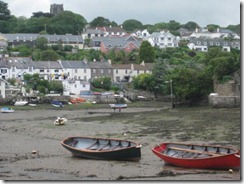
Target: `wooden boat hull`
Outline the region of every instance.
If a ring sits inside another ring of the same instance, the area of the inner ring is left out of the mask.
[[[141,157],[141,145],[138,144],[130,141],[113,139],[96,138],[82,137],[71,137],[62,141],[61,143],[65,148],[71,152],[73,156],[90,159],[115,160],[137,161],[139,161]]]
[[[152,150],[155,155],[162,159],[166,163],[181,167],[189,168],[208,169],[240,169],[240,156],[239,151],[233,148],[220,146],[208,145],[186,144],[180,143],[162,143],[162,144],[155,146]]]

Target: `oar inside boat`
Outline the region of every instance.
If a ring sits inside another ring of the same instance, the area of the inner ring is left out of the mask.
[[[205,154],[213,156],[217,156],[226,155],[225,153],[219,153],[221,152],[217,153],[216,151],[216,153],[205,151],[197,150],[193,150],[181,148],[175,147],[170,147],[167,149],[170,149],[180,151],[192,153]]]

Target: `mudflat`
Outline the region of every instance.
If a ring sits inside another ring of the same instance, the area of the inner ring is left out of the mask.
[[[36,180],[52,180],[61,181],[65,180],[102,181],[140,180],[147,181],[155,180],[160,181],[167,181],[171,180],[176,181],[199,181],[203,180],[214,181],[239,181],[242,175],[238,169],[231,172],[228,170],[213,170],[189,169],[171,166],[166,164],[152,153],[151,148],[155,145],[164,142],[174,142],[205,143],[219,145],[229,146],[240,149],[241,145],[241,121],[240,108],[212,108],[208,106],[196,107],[182,107],[170,108],[170,104],[165,103],[147,102],[143,102],[143,104],[132,105],[128,104],[128,108],[124,109],[120,112],[114,111],[107,105],[89,108],[68,108],[63,108],[59,109],[50,106],[25,108],[18,107],[14,113],[0,113],[0,179],[7,181]],[[83,136],[125,139],[134,141],[142,144],[141,151],[142,155],[140,162],[118,161],[112,161],[85,159],[73,157],[69,151],[62,147],[60,141],[71,136]],[[65,117],[68,121],[65,125],[59,126],[52,124],[57,117]]]

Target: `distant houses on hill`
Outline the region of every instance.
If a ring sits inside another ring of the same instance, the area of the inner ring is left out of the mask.
[[[119,50],[123,50],[126,52],[130,52],[136,49],[140,48],[142,41],[147,41],[154,47],[158,47],[162,49],[170,47],[178,47],[181,40],[186,40],[189,48],[195,50],[203,52],[207,51],[209,46],[213,46],[213,45],[222,47],[226,51],[230,51],[230,48],[240,49],[240,36],[231,30],[218,28],[215,32],[210,32],[206,29],[197,29],[191,33],[189,30],[181,28],[177,31],[180,33],[180,36],[175,36],[167,30],[163,30],[156,32],[150,33],[146,30],[138,30],[133,33],[129,34],[121,27],[98,27],[93,29],[89,28],[80,35],[64,34],[66,35],[49,35],[22,33],[4,34],[0,34],[0,51],[3,51],[7,49],[7,47],[14,47],[25,44],[29,45],[32,47],[34,47],[36,43],[36,39],[42,37],[46,38],[48,41],[48,45],[53,45],[62,44],[63,46],[68,45],[74,48],[79,49],[93,49],[100,50],[105,53],[112,49]],[[89,44],[85,43],[89,40]]]
[[[107,77],[111,78],[111,81],[119,83],[122,82],[131,82],[133,77],[143,73],[151,73],[152,71],[153,64],[145,63],[143,62],[140,64],[112,65],[110,60],[106,61],[85,61],[87,60],[79,61],[33,61],[27,57],[9,57],[0,59],[0,78],[4,81],[13,78],[23,81],[23,76],[26,74],[39,74],[40,77],[46,80],[54,80],[62,82],[66,92],[75,94],[79,94],[83,91],[90,91],[90,82],[94,79],[102,77]]]

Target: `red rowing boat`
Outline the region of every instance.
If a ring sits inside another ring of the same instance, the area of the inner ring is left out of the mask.
[[[233,148],[220,146],[210,145],[191,144],[179,143],[163,143],[156,146],[152,149],[153,153],[163,160],[165,162],[176,166],[188,168],[209,169],[240,169],[240,154],[238,150]]]

